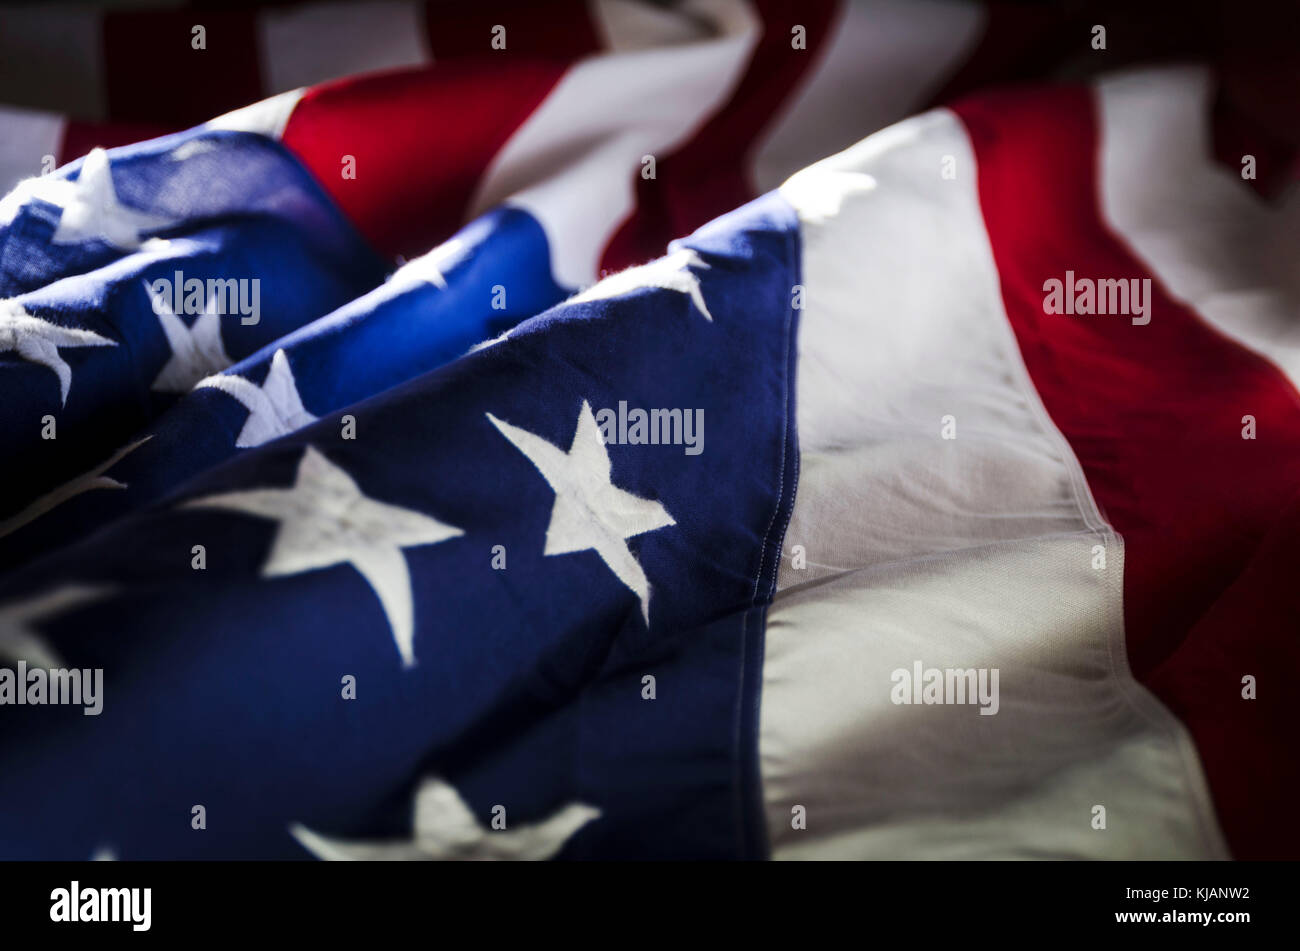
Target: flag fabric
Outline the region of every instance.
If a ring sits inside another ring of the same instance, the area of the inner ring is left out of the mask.
[[[30,179],[2,200],[4,350],[21,358],[6,367],[7,398],[0,413],[6,457],[26,460],[7,474],[6,504],[23,503],[107,453],[201,379],[355,297],[382,279],[384,265],[293,160],[274,144],[245,133],[201,132],[152,141],[112,160],[99,149],[58,177]],[[225,169],[225,188],[211,189],[213,178]]]
[[[163,138],[91,152],[50,175],[22,180],[0,203],[0,433],[6,461],[0,541],[0,854],[10,858],[1201,858],[1294,856],[1300,848],[1289,795],[1300,781],[1284,673],[1297,667],[1296,528],[1298,244],[1295,189],[1264,193],[1241,174],[1235,142],[1269,140],[1238,111],[1229,123],[1215,71],[1194,65],[1111,72],[1091,82],[983,88],[1028,23],[968,4],[816,5],[797,23],[790,5],[699,0],[668,9],[609,2],[574,8],[575,28],[523,5],[498,16],[383,3],[362,39],[288,52],[304,29],[338,36],[341,12],[291,7],[215,21],[267,57],[242,95],[273,97]],[[14,169],[73,126],[28,112],[0,119],[29,132]],[[110,62],[98,121],[137,122],[128,83]],[[519,43],[504,69],[485,68],[497,18]],[[1286,181],[1291,151],[1258,147],[1264,180]],[[160,125],[190,121],[178,99],[153,113]],[[817,39],[815,57],[791,43],[797,25]],[[173,32],[188,16],[134,21]],[[389,69],[297,90],[334,74]]]
[[[302,315],[330,309],[318,303],[332,282],[303,267],[292,271],[292,281],[266,277],[292,296],[301,282],[317,287],[316,295],[303,295],[280,315],[302,325],[231,367],[229,357],[188,366],[182,389],[193,390],[184,400],[168,400],[153,425],[128,440],[134,429],[109,427],[90,419],[98,440],[77,438],[58,478],[48,479],[48,471],[31,473],[32,484],[58,485],[54,492],[31,496],[0,524],[0,564],[17,565],[163,495],[169,488],[238,452],[264,443],[463,355],[469,348],[567,296],[551,277],[545,236],[536,221],[520,210],[500,209],[483,216],[436,249],[396,271],[386,282],[318,319],[306,321]],[[184,325],[164,306],[162,318],[153,317],[149,278],[132,274],[134,300],[142,303],[141,336],[155,337],[159,320]],[[21,401],[9,409],[26,426],[12,429],[34,447],[42,442],[35,408]],[[152,273],[175,275],[175,260],[183,261],[185,275],[204,273],[191,265],[187,247],[172,263],[152,264]],[[261,259],[268,275],[286,275],[283,258],[267,255]],[[219,325],[224,339],[243,330],[239,314]],[[49,375],[46,366],[31,364],[31,373]],[[113,492],[80,494],[96,487],[112,488]],[[373,254],[355,244],[362,262]],[[173,290],[183,281],[164,276]],[[134,388],[144,392],[148,381],[139,379]],[[193,322],[193,336],[206,318]]]

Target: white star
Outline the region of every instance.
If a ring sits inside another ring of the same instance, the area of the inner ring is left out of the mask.
[[[51,240],[53,244],[74,244],[89,240],[99,240],[125,251],[138,250],[142,245],[141,232],[171,227],[176,220],[136,210],[121,204],[116,195],[107,154],[103,148],[95,148],[86,155],[76,181],[52,175],[24,180],[0,202],[0,225],[12,221],[19,209],[36,198],[62,208],[60,221]]]
[[[0,538],[5,537],[54,508],[79,494],[95,489],[125,489],[128,485],[104,474],[107,470],[115,465],[127,455],[152,438],[151,434],[118,450],[106,461],[35,500],[22,511],[9,518],[0,522]]]
[[[291,825],[289,831],[300,844],[321,859],[332,860],[545,860],[556,854],[579,829],[602,815],[598,809],[581,803],[568,804],[540,822],[512,829],[492,830],[483,828],[452,786],[437,777],[423,781],[416,795],[413,840],[386,842],[349,842],[324,836],[298,824]]]
[[[180,317],[175,314],[165,294],[159,294],[146,282],[145,286],[172,353],[152,384],[152,390],[171,393],[185,393],[197,382],[210,374],[226,369],[233,362],[226,352],[221,335],[221,315],[217,312],[215,296],[206,303],[204,312],[188,328]]]
[[[31,622],[39,621],[86,602],[102,597],[109,592],[109,588],[74,584],[67,584],[24,600],[12,602],[0,608],[0,655],[16,661],[26,661],[29,666],[48,668],[62,667],[63,663],[45,640],[30,627]]]
[[[698,276],[691,271],[691,267],[710,269],[709,265],[692,248],[680,248],[665,256],[643,265],[632,267],[605,278],[596,284],[572,297],[566,303],[575,303],[614,298],[642,288],[660,288],[688,295],[702,314],[711,322],[712,318],[706,304]]]
[[[436,247],[427,253],[403,265],[391,276],[390,281],[394,286],[404,289],[427,283],[444,290],[447,286],[446,273],[468,256],[469,250],[461,239],[452,238]]]
[[[252,514],[279,522],[273,545],[261,572],[264,577],[286,576],[342,564],[351,564],[371,586],[380,601],[405,667],[413,665],[414,610],[409,572],[401,548],[435,543],[464,534],[460,530],[416,511],[376,501],[364,495],[353,479],[314,447],[306,447],[292,488],[265,488],[224,493],[189,501],[184,507],[219,508]]]
[[[488,413],[489,421],[533,463],[557,495],[546,534],[544,556],[557,555],[594,549],[621,582],[637,595],[647,627],[649,623],[649,583],[642,568],[627,546],[625,539],[677,523],[658,501],[643,499],[612,484],[610,458],[589,404],[583,401],[571,447],[567,453],[535,434],[505,422]]]
[[[66,404],[72,376],[71,369],[58,352],[60,347],[117,346],[117,342],[85,329],[61,326],[29,314],[22,305],[13,300],[0,300],[0,352],[12,351],[24,359],[51,369],[57,376],[60,384],[61,404]]]
[[[194,388],[214,388],[226,393],[244,405],[249,411],[249,415],[237,439],[236,446],[243,449],[258,446],[310,424],[318,419],[304,408],[286,353],[283,349],[276,349],[266,379],[260,387],[248,380],[235,374],[221,374],[204,378]]]

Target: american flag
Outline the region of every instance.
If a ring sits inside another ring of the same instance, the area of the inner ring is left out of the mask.
[[[1300,856],[1292,799],[1300,779],[1291,697],[1300,667],[1300,336],[1300,214],[1295,110],[1285,122],[1244,93],[1236,46],[1144,63],[1121,16],[1109,32],[1073,9],[936,2],[566,0],[557,4],[330,3],[219,10],[0,9],[0,347],[0,859],[1256,858]],[[1248,56],[1277,91],[1298,88],[1297,62]]]

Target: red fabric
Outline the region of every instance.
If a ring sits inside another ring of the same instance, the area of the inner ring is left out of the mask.
[[[1275,366],[1218,333],[1191,310],[1173,301],[1153,279],[1150,324],[1135,327],[1127,317],[1045,315],[1043,281],[1072,270],[1082,278],[1152,277],[1101,221],[1097,205],[1098,130],[1094,102],[1086,89],[1067,89],[985,95],[955,107],[970,132],[977,158],[980,199],[1009,317],[1035,385],[1051,415],[1074,449],[1102,512],[1125,541],[1124,612],[1128,650],[1134,672],[1186,725],[1196,742],[1230,846],[1239,858],[1293,856],[1300,851],[1300,829],[1292,806],[1300,775],[1287,685],[1300,661],[1296,600],[1300,570],[1300,396]],[[1242,676],[1259,678],[1258,700],[1242,700]],[[1243,415],[1257,418],[1258,439],[1241,439]]]
[[[283,135],[283,142],[305,164],[353,223],[382,254],[411,256],[423,253],[452,234],[463,222],[484,169],[516,129],[555,86],[566,68],[558,63],[517,59],[503,67],[483,58],[356,80],[344,80],[312,88],[298,104]],[[343,179],[344,156],[355,157],[356,178]]]
[[[704,223],[752,199],[757,192],[749,178],[749,153],[803,78],[815,70],[823,50],[831,45],[836,0],[755,0],[764,30],[733,96],[688,142],[656,163],[656,179],[646,180],[633,170],[636,195],[635,210],[613,236],[602,257],[602,269],[611,272],[656,258],[671,239],[685,235]],[[791,28],[795,23],[807,27],[808,50],[791,49]]]

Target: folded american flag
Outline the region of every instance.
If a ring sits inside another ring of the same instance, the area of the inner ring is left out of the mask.
[[[375,5],[392,41],[290,49],[297,29],[338,37],[341,7],[247,14],[271,62],[250,94],[275,96],[178,133],[88,153],[48,175],[20,180],[0,203],[0,437],[6,461],[0,527],[0,852],[6,858],[1190,858],[1295,856],[1300,841],[1288,798],[1300,775],[1285,689],[1297,662],[1298,303],[1296,191],[1264,196],[1254,184],[1288,178],[1289,149],[1256,147],[1257,179],[1233,143],[1271,141],[1225,104],[1214,70],[1184,65],[1115,72],[1085,83],[988,89],[987,49],[1006,51],[1038,21],[951,4],[803,5],[700,0],[665,9],[612,1],[572,9],[577,28],[523,6],[456,16],[436,6]],[[110,144],[115,131],[24,112],[13,166],[34,173],[52,140]],[[294,89],[341,72],[405,67]]]

